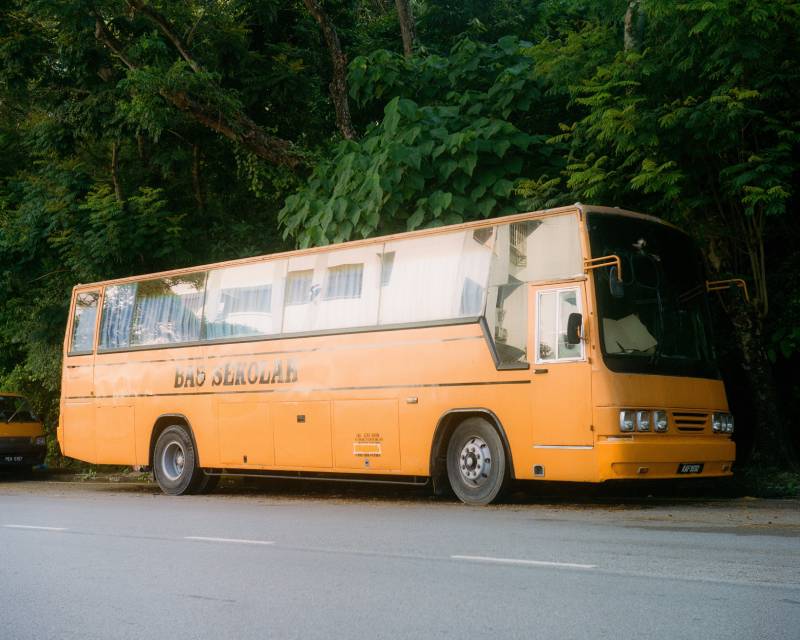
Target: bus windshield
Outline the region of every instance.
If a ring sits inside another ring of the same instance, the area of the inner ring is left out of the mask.
[[[698,250],[687,235],[671,227],[651,221],[624,216],[595,213],[588,216],[588,224],[592,256],[597,257],[614,254],[622,260],[622,280],[617,279],[616,267],[594,270],[601,343],[605,363],[611,371],[715,378],[719,377],[713,354],[709,318],[702,266]]]

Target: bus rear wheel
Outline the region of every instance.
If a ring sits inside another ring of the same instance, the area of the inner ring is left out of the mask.
[[[505,452],[502,441],[496,429],[487,421],[478,417],[465,419],[455,430],[448,443],[447,452],[447,469],[449,482],[456,496],[463,502],[470,505],[486,505],[498,499],[507,485],[508,472]]]
[[[153,458],[153,470],[156,481],[163,492],[169,495],[181,495],[193,492],[202,479],[204,474],[197,466],[197,459],[195,449],[191,438],[186,428],[182,425],[171,425],[160,434],[156,442]]]

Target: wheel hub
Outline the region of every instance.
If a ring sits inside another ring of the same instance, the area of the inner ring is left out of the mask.
[[[488,479],[492,463],[490,450],[486,442],[479,437],[473,436],[467,440],[460,453],[460,462],[459,466],[462,477],[473,485],[480,485]]]
[[[170,481],[175,481],[179,479],[183,473],[185,464],[185,453],[183,447],[180,442],[171,441],[164,449],[162,456],[162,468],[165,474]]]

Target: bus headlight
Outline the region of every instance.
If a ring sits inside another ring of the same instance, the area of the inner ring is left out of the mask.
[[[657,410],[653,412],[653,421],[654,431],[659,432],[666,432],[668,429],[668,422],[667,411]]]
[[[734,430],[734,419],[732,415],[728,413],[712,413],[712,431],[715,433],[723,433],[732,434]]]
[[[45,446],[46,444],[46,440],[45,436],[37,436],[33,438],[33,442],[34,446]]]
[[[734,430],[734,416],[731,414],[727,414],[726,427],[726,432],[730,434],[733,434]]]
[[[636,412],[636,419],[637,431],[641,432],[645,432],[650,431],[651,419],[651,415],[650,411],[643,411],[641,410]]]
[[[630,410],[621,410],[619,414],[619,427],[621,432],[633,432],[634,430],[635,415],[634,411]]]

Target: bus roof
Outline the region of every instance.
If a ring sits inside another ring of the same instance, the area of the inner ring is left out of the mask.
[[[336,249],[345,249],[396,240],[433,235],[460,230],[487,227],[499,224],[504,224],[578,211],[582,216],[589,212],[595,212],[626,216],[644,219],[676,228],[671,224],[654,216],[619,208],[576,203],[567,206],[517,214],[432,228],[426,228],[408,232],[402,232],[340,243],[254,256],[250,257],[175,269],[159,272],[147,273],[96,282],[75,284],[73,290],[91,289],[107,285],[135,282],[145,279],[174,276],[220,268],[244,265],[265,260],[282,259],[330,251]]]

